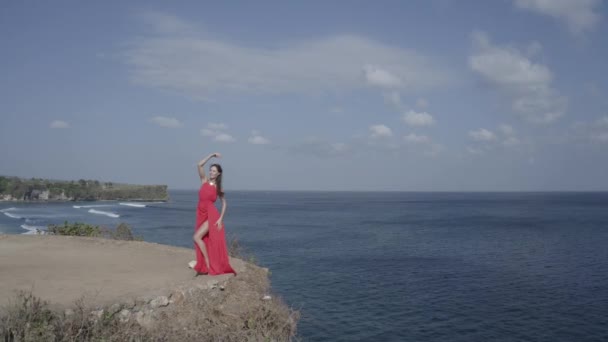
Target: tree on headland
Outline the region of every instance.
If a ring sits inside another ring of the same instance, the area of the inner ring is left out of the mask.
[[[17,200],[38,200],[44,192],[48,191],[48,196],[44,195],[42,198],[50,200],[149,200],[168,200],[167,185],[136,185],[122,184],[116,185],[111,182],[101,183],[95,180],[87,180],[81,179],[77,181],[52,181],[41,179],[21,179],[17,177],[8,177],[0,176],[0,195],[10,195],[8,199]]]
[[[0,193],[2,193],[6,191],[8,187],[9,181],[6,177],[2,176],[0,176]]]

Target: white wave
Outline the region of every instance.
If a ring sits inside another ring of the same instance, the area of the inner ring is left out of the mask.
[[[90,208],[103,207],[107,207],[114,206],[110,204],[106,204],[104,205],[83,205],[79,206],[77,205],[73,205],[73,208],[79,209],[82,208]]]
[[[8,211],[13,211],[18,209],[14,207],[10,207],[12,208],[7,208],[0,210],[0,212],[4,213]]]
[[[3,212],[4,214],[5,215],[12,218],[17,219],[22,219],[23,217],[13,214],[7,212]]]
[[[33,235],[38,234],[39,230],[41,234],[45,234],[46,227],[42,226],[33,226],[27,225],[23,224],[25,225],[21,225],[21,228],[27,231],[21,234],[28,235]]]
[[[103,211],[92,209],[91,208],[88,212],[93,214],[97,214],[104,215],[115,218],[119,218],[121,216],[117,214],[116,213]]]
[[[122,202],[118,204],[120,205],[134,207],[141,208],[145,208],[146,206],[146,204],[136,203],[126,203]]]

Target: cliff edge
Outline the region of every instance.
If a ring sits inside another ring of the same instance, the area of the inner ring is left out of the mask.
[[[96,238],[43,235],[38,236],[14,235],[0,235],[0,332],[25,339],[27,334],[37,334],[37,338],[70,338],[73,333],[74,320],[87,321],[89,338],[171,340],[289,340],[294,338],[298,314],[290,309],[278,298],[270,293],[268,270],[236,258],[231,258],[231,263],[238,275],[202,276],[194,277],[194,272],[188,268],[188,262],[194,258],[194,250],[139,241],[125,241]],[[36,315],[22,313],[27,310],[40,311],[42,307],[52,313],[45,324],[26,322]],[[34,306],[37,297],[48,302]],[[40,325],[49,328],[40,330]]]

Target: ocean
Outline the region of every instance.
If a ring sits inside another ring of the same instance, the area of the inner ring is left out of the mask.
[[[534,192],[473,193],[407,192],[332,192],[234,191],[227,193],[228,209],[224,220],[228,238],[233,237],[256,258],[258,264],[270,268],[273,291],[302,314],[298,327],[299,338],[307,341],[608,341],[608,193]],[[0,202],[0,233],[21,234],[68,220],[110,226],[125,222],[147,241],[192,248],[197,191],[170,191],[171,200],[166,203],[76,202],[60,203],[18,203]]]

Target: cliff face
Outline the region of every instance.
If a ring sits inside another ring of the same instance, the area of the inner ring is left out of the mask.
[[[215,276],[204,275],[193,277],[194,271],[188,268],[188,263],[194,256],[193,250],[139,241],[126,241],[68,236],[0,235],[0,269],[7,270],[0,279],[0,336],[17,336],[16,341],[88,340],[141,341],[288,341],[294,337],[299,314],[291,309],[271,292],[268,270],[235,257],[229,261],[237,272],[237,277],[230,274]],[[26,291],[24,296],[14,296],[17,290]],[[36,298],[49,301],[49,304],[37,302]],[[41,258],[38,251],[45,250],[45,257]],[[40,279],[44,279],[44,286],[33,286],[40,284]]]
[[[43,179],[23,179],[16,177],[8,177],[0,176],[0,200],[11,201],[64,201],[87,200],[128,200],[151,201],[165,201],[169,199],[168,193],[166,185],[143,185],[117,184],[110,182],[101,182],[94,180],[64,181],[55,181]]]

